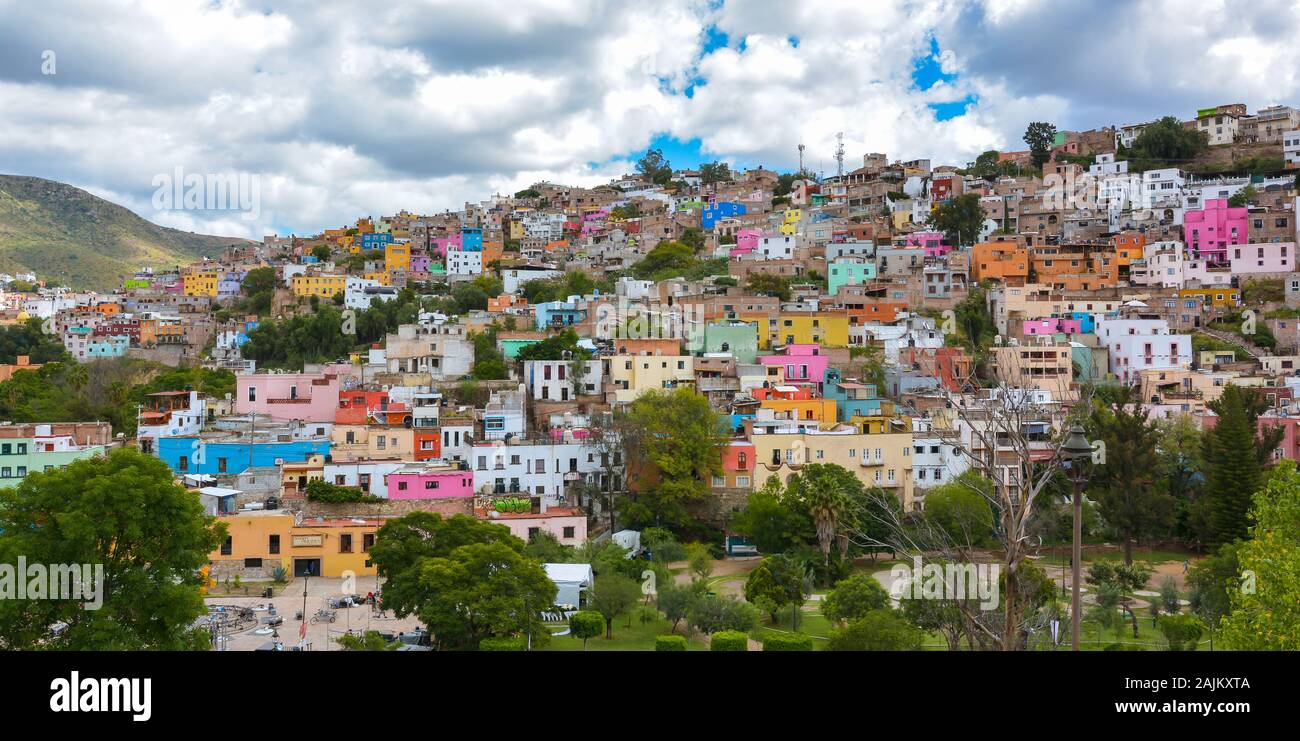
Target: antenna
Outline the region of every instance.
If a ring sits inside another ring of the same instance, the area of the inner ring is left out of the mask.
[[[799,143],[798,146],[799,168],[799,173],[804,173],[804,156],[805,146],[803,143]]]
[[[836,136],[837,142],[837,147],[835,153],[835,158],[837,162],[837,177],[842,180],[844,172],[843,169],[843,163],[845,151],[843,144],[843,132],[837,132]]]

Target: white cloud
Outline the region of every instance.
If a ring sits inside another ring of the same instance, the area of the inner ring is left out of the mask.
[[[1213,0],[1166,0],[1145,4],[1075,0],[898,0],[894,2],[735,0],[530,0],[501,5],[457,0],[411,0],[375,7],[343,2],[296,0],[265,7],[260,0],[80,3],[0,1],[0,171],[51,177],[102,193],[160,223],[201,231],[252,237],[276,228],[303,233],[401,209],[437,211],[546,179],[591,186],[630,169],[627,158],[662,133],[701,142],[706,157],[791,169],[804,142],[808,164],[832,172],[836,131],[844,133],[849,168],[867,152],[961,164],[987,148],[1017,148],[1028,120],[1051,120],[1067,129],[1126,123],[1226,102],[1291,103],[1300,91],[1300,8],[1286,0],[1263,0],[1231,8]],[[260,175],[262,214],[252,222],[230,213],[153,211],[151,179],[178,166],[199,173],[249,172]],[[941,70],[957,78],[918,91],[911,80],[916,59],[930,56],[934,38]],[[964,115],[939,123],[929,105],[976,99]],[[711,25],[730,39],[726,47],[702,52]],[[58,74],[40,75],[41,52],[57,53]]]

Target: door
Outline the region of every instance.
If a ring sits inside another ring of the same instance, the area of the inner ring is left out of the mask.
[[[294,577],[319,577],[321,574],[321,558],[294,558]]]

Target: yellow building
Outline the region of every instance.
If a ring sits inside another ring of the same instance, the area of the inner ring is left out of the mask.
[[[290,574],[339,578],[348,570],[359,576],[376,574],[368,555],[381,522],[374,520],[306,518],[298,525],[294,524],[294,514],[279,510],[262,510],[221,516],[219,520],[227,525],[228,539],[209,555],[209,576],[218,580],[232,574],[250,578],[271,578],[276,566],[281,566]]]
[[[808,421],[816,421],[832,425],[837,420],[837,406],[835,400],[822,398],[796,399],[769,398],[760,401],[760,408],[773,410],[777,419],[784,419]]]
[[[1220,286],[1218,287],[1206,287],[1190,289],[1179,289],[1179,296],[1183,298],[1193,297],[1198,298],[1204,303],[1217,308],[1222,307],[1237,307],[1240,297],[1238,289],[1228,286]]]
[[[848,425],[839,425],[831,429],[800,432],[756,432],[750,437],[754,445],[756,463],[753,482],[755,490],[761,489],[767,479],[777,475],[783,483],[807,464],[837,464],[852,472],[867,488],[881,488],[896,495],[905,511],[913,510],[912,457],[913,438],[909,425],[890,425],[894,431],[883,433],[863,433]]]
[[[606,398],[616,403],[628,403],[647,390],[669,388],[675,384],[694,383],[693,357],[689,355],[615,355],[604,359],[604,376],[606,380]]]
[[[397,270],[409,272],[410,268],[410,260],[411,256],[409,243],[396,243],[390,242],[385,245],[385,269],[390,272]]]
[[[371,271],[363,274],[363,279],[377,281],[380,285],[387,286],[391,284],[391,279],[390,274],[386,271]]]
[[[215,268],[188,268],[182,274],[184,296],[196,296],[217,297],[220,270]]]
[[[346,275],[309,273],[292,277],[291,287],[295,296],[302,297],[318,296],[324,298],[331,298],[337,294],[344,293],[346,289]]]
[[[758,347],[765,350],[774,346],[796,344],[817,344],[829,347],[842,347],[848,345],[849,325],[849,315],[842,313],[818,312],[787,312],[774,315],[766,314],[740,314],[740,320],[755,322],[759,328]]]
[[[336,462],[374,461],[381,460],[415,460],[415,437],[413,429],[403,427],[361,424],[335,424],[331,430],[331,459]]]

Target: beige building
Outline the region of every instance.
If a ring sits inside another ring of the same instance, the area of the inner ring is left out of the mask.
[[[689,355],[615,355],[603,359],[604,392],[608,403],[629,403],[647,390],[671,388],[679,384],[693,384],[695,379],[694,372],[694,357]]]
[[[409,428],[373,425],[336,424],[331,430],[331,459],[335,462],[349,462],[373,460],[416,460],[414,437],[414,430]]]
[[[1060,344],[1023,344],[994,347],[992,352],[996,375],[999,381],[1014,387],[1034,388],[1051,392],[1056,399],[1063,400],[1070,388],[1073,376],[1072,350],[1068,343]]]
[[[913,510],[912,460],[911,455],[913,440],[911,431],[869,434],[861,433],[846,425],[840,425],[833,429],[797,432],[767,432],[757,429],[751,437],[755,450],[754,488],[759,490],[770,477],[777,476],[784,483],[807,463],[837,464],[851,471],[869,488],[879,487],[897,496],[905,511]]]

